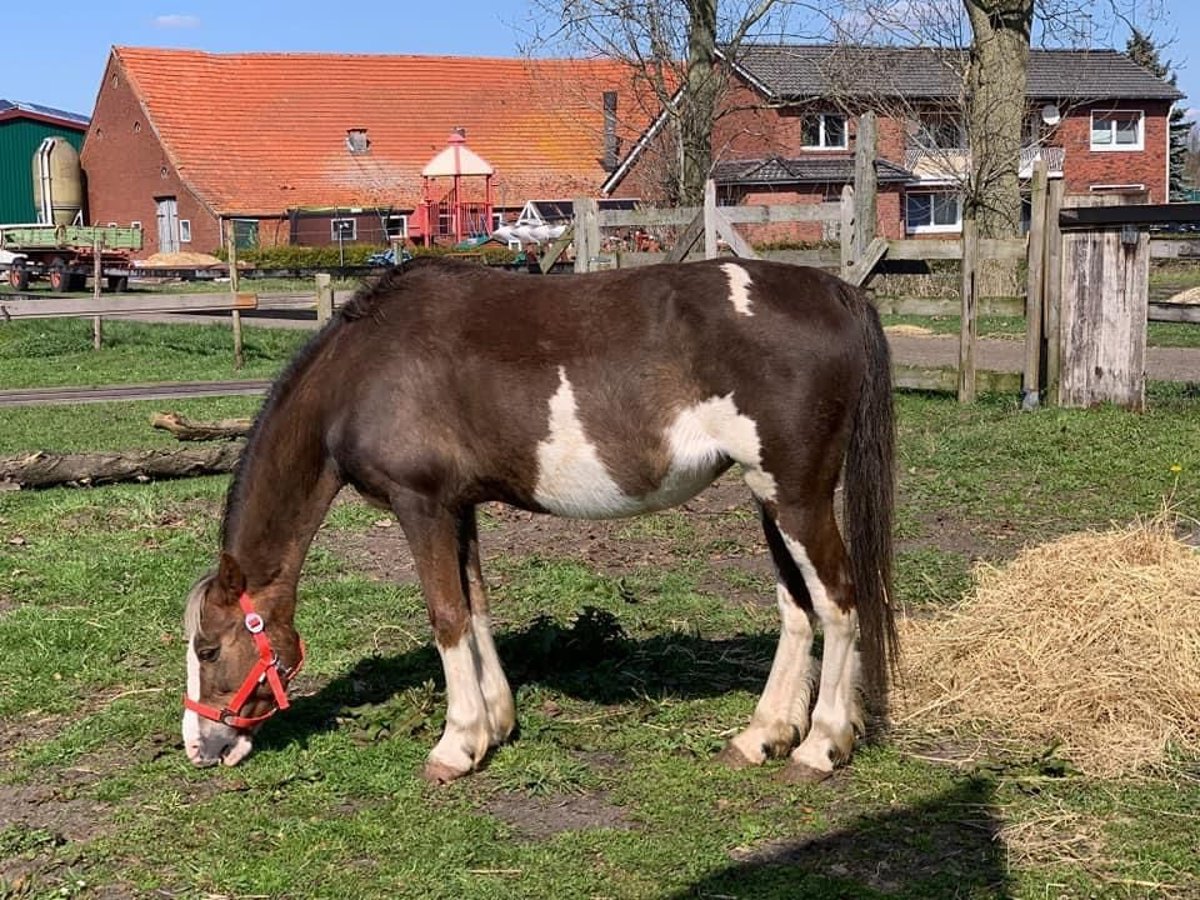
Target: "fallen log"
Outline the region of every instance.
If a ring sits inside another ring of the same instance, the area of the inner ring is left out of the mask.
[[[194,449],[60,454],[42,451],[27,456],[0,458],[0,484],[10,487],[37,488],[61,485],[85,486],[124,481],[142,481],[228,473],[232,471],[241,453],[242,443],[229,443]]]
[[[229,419],[210,422],[196,422],[176,413],[154,413],[151,417],[151,427],[169,431],[180,441],[195,441],[228,440],[246,436],[251,428],[252,422],[248,419]]]

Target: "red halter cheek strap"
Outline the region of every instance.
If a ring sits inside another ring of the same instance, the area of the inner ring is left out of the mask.
[[[260,724],[280,710],[287,709],[290,705],[286,690],[287,684],[300,670],[304,662],[305,648],[303,641],[299,644],[300,658],[294,667],[288,668],[283,667],[268,638],[262,617],[254,611],[248,594],[243,591],[238,600],[244,614],[244,623],[258,650],[259,658],[228,705],[221,709],[198,702],[184,695],[184,707],[202,717],[238,729],[250,729]],[[276,706],[262,715],[253,717],[241,716],[240,712],[251,696],[264,681],[271,687]]]

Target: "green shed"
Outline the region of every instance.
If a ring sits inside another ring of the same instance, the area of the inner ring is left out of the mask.
[[[81,149],[89,121],[88,117],[34,104],[14,102],[0,99],[0,224],[31,223],[37,221],[32,172],[33,158],[42,141],[49,136],[62,136],[79,151]]]

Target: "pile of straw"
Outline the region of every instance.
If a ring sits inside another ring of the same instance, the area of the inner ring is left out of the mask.
[[[1176,522],[1168,515],[1127,528],[1073,535],[1026,550],[1003,568],[980,567],[974,594],[947,615],[903,623],[904,679],[897,696],[896,721],[925,728],[965,730],[995,734],[1033,748],[1059,742],[1060,752],[1084,773],[1104,777],[1128,774],[1164,763],[1172,746],[1190,753],[1200,752],[1200,552],[1176,538]]]

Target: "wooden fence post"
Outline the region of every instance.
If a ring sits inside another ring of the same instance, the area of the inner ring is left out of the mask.
[[[332,318],[334,293],[332,288],[331,277],[330,273],[317,273],[315,277],[316,287],[316,300],[317,320],[319,324],[325,324]]]
[[[236,300],[239,291],[239,273],[237,263],[236,230],[235,223],[231,220],[226,222],[227,228],[227,252],[231,293]],[[244,356],[242,326],[239,310],[234,309],[231,313],[231,318],[234,347],[234,361],[235,369],[241,369],[244,365]]]
[[[706,259],[715,259],[718,255],[718,228],[716,219],[717,213],[715,180],[709,179],[705,181],[704,198],[704,246]]]
[[[575,252],[574,271],[578,273],[591,271],[592,267],[591,262],[594,257],[598,257],[601,250],[598,215],[598,205],[594,198],[582,197],[574,200],[575,224]]]
[[[1063,281],[1063,240],[1059,217],[1065,199],[1065,180],[1056,179],[1049,182],[1047,193],[1046,224],[1046,252],[1045,293],[1043,299],[1043,323],[1046,354],[1045,391],[1047,404],[1060,405],[1061,365],[1061,316]]]
[[[842,190],[840,205],[840,238],[841,260],[841,278],[849,280],[850,270],[854,263],[856,238],[854,233],[856,224],[855,217],[854,188],[850,185],[845,185]]]
[[[871,110],[859,116],[856,141],[854,180],[854,212],[855,228],[854,261],[856,265],[861,263],[868,247],[876,236],[877,220],[877,198],[878,180],[875,166],[878,148],[876,114]]]
[[[973,403],[976,398],[976,384],[975,351],[977,335],[976,311],[977,307],[976,280],[979,255],[977,224],[973,210],[963,217],[962,230],[963,255],[962,260],[962,293],[959,366],[958,371],[958,399],[960,403]]]
[[[93,299],[98,305],[101,298],[102,268],[101,257],[103,242],[97,233],[93,243]],[[103,334],[102,318],[98,315],[93,318],[93,348],[98,351],[102,348]]]
[[[1045,280],[1046,226],[1048,177],[1048,168],[1045,160],[1039,159],[1034,164],[1031,189],[1031,216],[1027,250],[1026,334],[1025,359],[1022,388],[1022,408],[1028,410],[1037,408],[1040,404],[1040,393],[1042,385],[1043,339],[1043,307]]]

